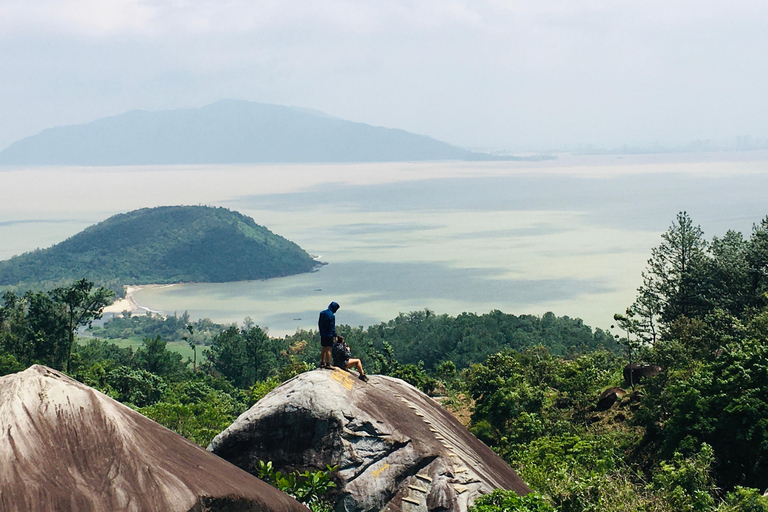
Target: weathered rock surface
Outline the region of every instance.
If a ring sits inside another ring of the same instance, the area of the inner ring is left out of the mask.
[[[604,411],[610,409],[614,405],[616,401],[624,397],[627,393],[623,388],[617,387],[610,387],[601,393],[598,399],[596,407],[597,411]]]
[[[625,382],[637,384],[643,379],[657,375],[661,372],[662,368],[657,365],[632,363],[625,366],[623,370],[623,377]]]
[[[254,511],[307,512],[303,506],[283,493],[106,396],[50,368],[35,365],[23,372],[0,378],[0,509],[4,512],[209,512],[239,512]]]
[[[337,511],[435,512],[439,511],[464,512],[477,496],[498,488],[513,490],[522,495],[531,491],[514,471],[489,448],[471,434],[449,413],[430,398],[402,380],[383,376],[369,376],[370,382],[364,383],[348,372],[337,369],[306,372],[278,387],[242,415],[227,429],[215,438],[208,449],[249,472],[256,473],[259,460],[270,461],[281,471],[325,469],[326,465],[338,465],[339,498]]]

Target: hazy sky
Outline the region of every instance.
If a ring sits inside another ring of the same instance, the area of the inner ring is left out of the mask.
[[[739,136],[768,137],[768,3],[764,0],[526,0],[305,0],[283,1],[235,0],[0,0],[0,148],[50,126],[81,123],[133,109],[152,110],[201,106],[227,97],[311,108],[342,118],[426,134],[461,146],[515,149],[594,145],[687,143],[696,139],[727,139]]]

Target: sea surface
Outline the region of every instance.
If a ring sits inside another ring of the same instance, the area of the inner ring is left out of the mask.
[[[317,272],[277,279],[219,284],[185,284],[143,288],[133,295],[139,305],[169,314],[188,311],[193,318],[206,317],[218,322],[241,322],[247,316],[276,336],[316,327],[317,313],[333,300],[341,303],[337,323],[365,326],[391,319],[402,313],[427,308],[439,314],[484,313],[497,309],[507,313],[541,315],[547,312],[581,318],[592,327],[609,328],[614,313],[623,312],[632,302],[648,257],[679,211],[686,210],[710,239],[733,229],[749,235],[753,224],[768,216],[768,151],[731,153],[581,156],[559,155],[558,159],[536,162],[483,162],[357,164],[88,167],[0,167],[0,259],[56,243],[116,213],[160,205],[195,204],[223,206],[253,217],[256,222],[293,241],[325,263]]]

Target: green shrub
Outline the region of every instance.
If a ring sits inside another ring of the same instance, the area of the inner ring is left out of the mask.
[[[559,512],[615,512],[663,510],[656,507],[653,498],[633,472],[622,460],[622,453],[635,439],[625,434],[543,436],[525,445],[519,445],[511,454],[511,463],[532,489],[548,497]]]
[[[761,495],[757,489],[737,486],[734,490],[726,495],[724,500],[717,509],[717,512],[768,512],[768,497]]]
[[[429,394],[433,392],[436,384],[435,380],[428,376],[424,368],[424,363],[420,361],[418,365],[410,364],[401,365],[389,375],[393,377],[401,379],[416,387],[425,393]]]
[[[16,359],[12,354],[6,353],[2,353],[0,356],[0,376],[6,375],[19,372],[24,370],[25,366]]]
[[[715,489],[713,479],[711,475],[711,468],[714,461],[714,451],[708,444],[702,444],[699,453],[689,459],[676,452],[672,461],[662,461],[649,487],[653,491],[661,495],[671,506],[673,510],[682,512],[711,510],[714,506],[714,499],[711,495]]]
[[[258,474],[259,478],[292,496],[302,503],[306,504],[314,512],[324,512],[330,509],[330,504],[324,497],[336,484],[331,479],[331,475],[338,467],[327,466],[327,470],[307,471],[301,473],[297,471],[285,475],[274,469],[272,462],[259,461]]]
[[[249,406],[254,404],[260,400],[279,385],[283,382],[278,378],[272,377],[262,381],[257,382],[249,389]]]
[[[541,496],[535,493],[530,493],[524,496],[519,496],[513,491],[509,491],[497,489],[491,493],[480,497],[476,499],[473,506],[469,508],[469,512],[555,512],[555,509]]]
[[[124,366],[119,366],[109,371],[105,376],[107,386],[107,393],[121,402],[132,404],[138,407],[143,407],[155,403],[161,399],[166,388],[166,385],[162,378],[145,370],[131,368]]]

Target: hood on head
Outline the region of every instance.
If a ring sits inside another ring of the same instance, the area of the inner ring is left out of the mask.
[[[335,301],[330,303],[329,308],[331,311],[335,313],[340,307],[340,305],[336,302]]]

